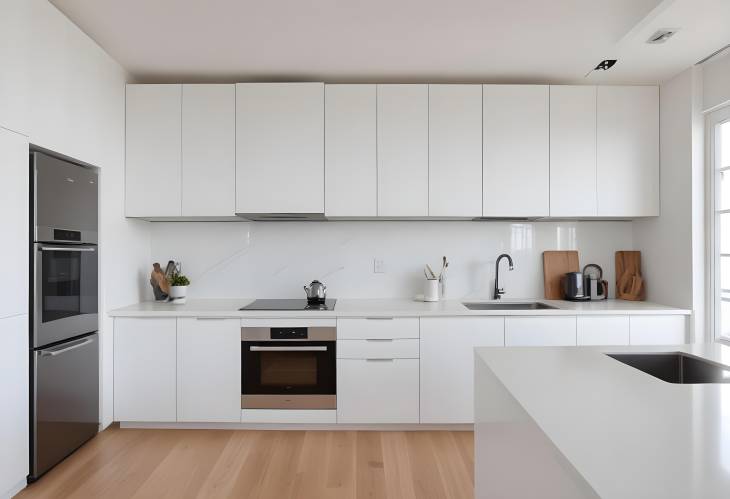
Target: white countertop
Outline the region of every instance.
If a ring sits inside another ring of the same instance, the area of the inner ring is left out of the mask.
[[[601,498],[730,498],[730,384],[704,384],[686,385],[667,383],[606,356],[604,352],[683,351],[730,366],[730,348],[716,344],[661,347],[477,348],[477,355],[541,430]]]
[[[167,303],[145,302],[114,310],[108,314],[113,317],[203,317],[207,316],[224,317],[271,317],[292,318],[303,317],[314,318],[391,316],[408,317],[435,316],[503,316],[510,315],[525,316],[578,315],[689,315],[692,311],[643,302],[634,302],[619,300],[610,300],[590,302],[574,302],[555,300],[532,300],[558,307],[554,309],[528,310],[507,310],[473,311],[466,308],[460,300],[446,300],[430,303],[408,299],[338,299],[334,311],[244,311],[238,310],[254,300],[253,299],[188,299],[187,304],[175,305]],[[505,302],[526,301],[528,300],[503,300]]]

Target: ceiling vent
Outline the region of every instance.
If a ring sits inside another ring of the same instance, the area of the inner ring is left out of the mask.
[[[667,28],[658,30],[653,34],[649,38],[645,43],[652,44],[659,44],[664,43],[675,34],[680,29],[676,28]]]

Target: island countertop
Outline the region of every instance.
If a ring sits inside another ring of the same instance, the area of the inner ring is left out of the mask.
[[[401,298],[371,299],[338,299],[334,310],[328,311],[249,311],[240,309],[254,300],[249,298],[205,299],[195,299],[189,298],[186,304],[176,305],[168,303],[144,302],[113,310],[108,314],[113,317],[215,317],[250,318],[264,317],[299,318],[375,317],[390,316],[396,317],[459,316],[529,316],[621,315],[691,315],[691,310],[669,307],[652,303],[617,300],[610,300],[587,302],[574,302],[559,300],[502,300],[506,302],[514,302],[535,301],[555,307],[551,309],[525,310],[470,310],[462,304],[466,302],[483,302],[490,301],[481,299],[443,300],[432,303]]]
[[[479,469],[488,463],[494,466],[497,451],[488,447],[505,438],[505,428],[519,429],[511,437],[514,441],[504,442],[507,449],[519,446],[520,438],[534,429],[545,437],[594,491],[596,495],[579,493],[570,497],[635,498],[724,498],[730,495],[730,383],[674,384],[663,381],[609,357],[604,353],[637,352],[684,352],[730,367],[730,348],[718,343],[659,347],[644,346],[624,347],[476,348],[476,438],[477,468],[474,475],[494,473],[494,469]],[[527,479],[528,472],[523,452],[514,462],[522,469],[517,472]],[[477,497],[481,497],[479,483],[477,477]],[[480,398],[480,388],[489,394]]]

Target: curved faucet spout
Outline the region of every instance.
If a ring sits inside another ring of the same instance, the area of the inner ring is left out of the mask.
[[[514,266],[512,258],[509,254],[503,253],[498,256],[496,260],[495,276],[493,296],[495,300],[501,299],[501,295],[505,293],[504,289],[499,287],[499,266],[502,259],[505,258],[508,260],[509,268],[510,271],[514,270]]]

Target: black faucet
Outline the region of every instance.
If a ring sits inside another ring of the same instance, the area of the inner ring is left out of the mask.
[[[500,262],[503,258],[507,258],[509,265],[509,270],[512,271],[514,267],[512,258],[506,253],[498,256],[496,263],[495,276],[493,298],[496,300],[501,299],[501,295],[505,293],[504,289],[499,287],[499,266]]]

